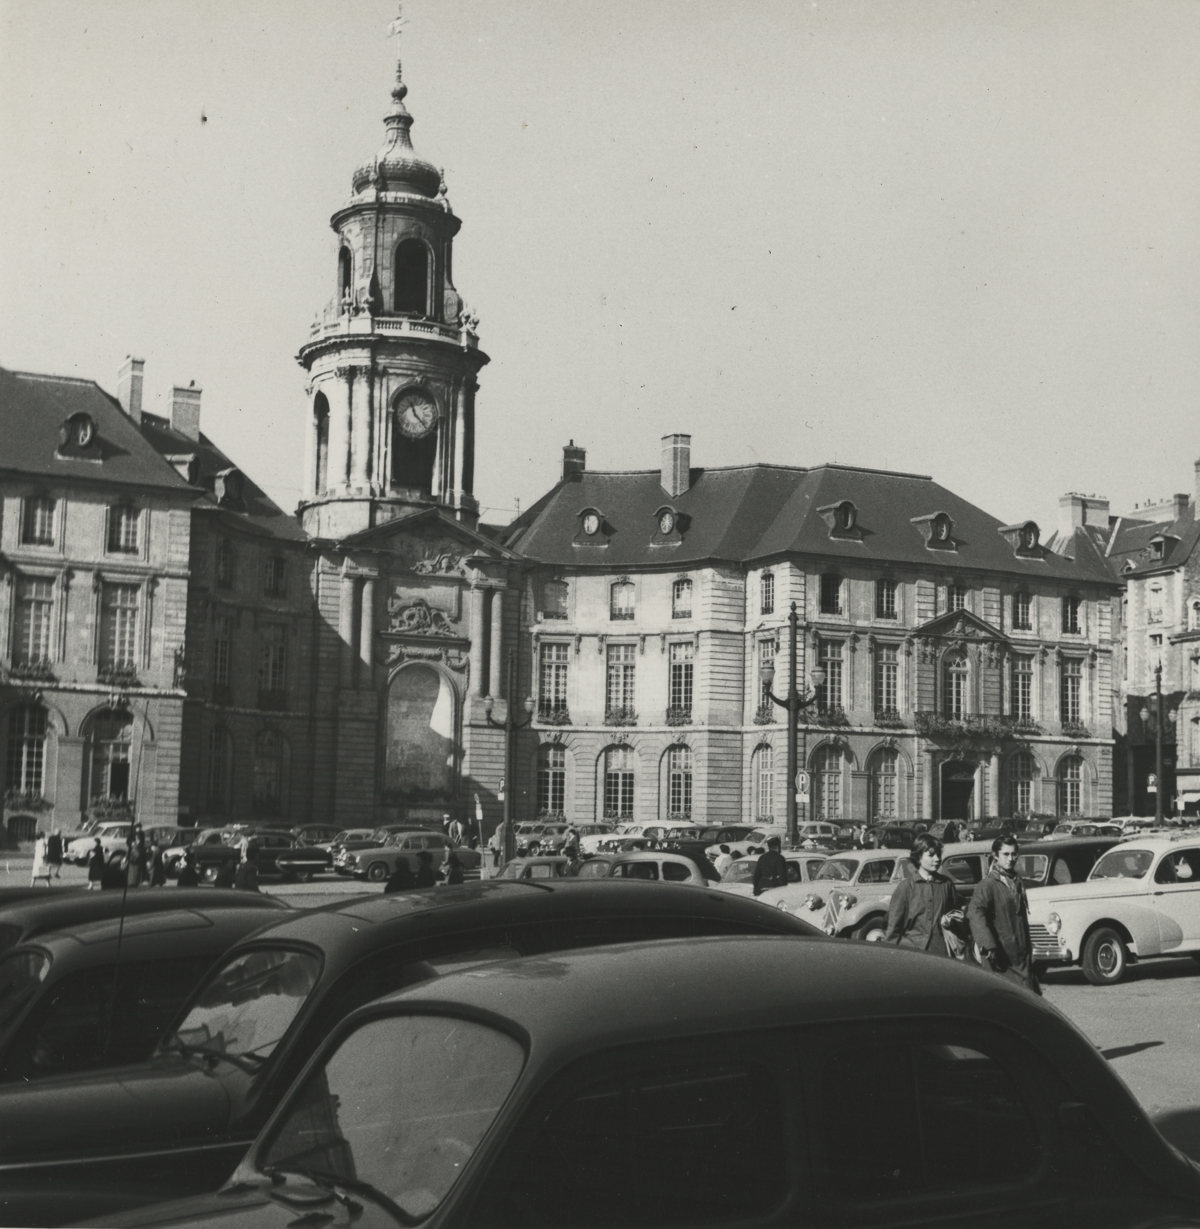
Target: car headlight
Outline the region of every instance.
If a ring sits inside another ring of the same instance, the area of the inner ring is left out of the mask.
[[[1062,926],[1062,922],[1060,917],[1057,913],[1051,912],[1047,918],[1046,926],[1049,933],[1056,936],[1061,932]]]

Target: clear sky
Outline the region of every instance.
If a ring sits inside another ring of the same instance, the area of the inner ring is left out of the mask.
[[[416,150],[444,171],[462,225],[454,272],[492,361],[480,376],[476,489],[490,520],[503,520],[555,482],[568,438],[587,446],[589,468],[655,468],[663,432],[691,431],[694,464],[843,462],[928,473],[1000,517],[1054,523],[1058,495],[1071,489],[1110,495],[1115,509],[1193,486],[1192,462],[1200,455],[1200,5],[1193,0],[945,0],[738,1],[408,0],[401,48]],[[124,354],[145,357],[149,410],[174,382],[203,385],[203,427],[287,509],[298,499],[305,378],[293,356],[334,287],[335,249],[327,218],[349,195],[351,171],[380,147],[396,51],[389,0],[0,0],[0,365],[94,378],[112,392]]]

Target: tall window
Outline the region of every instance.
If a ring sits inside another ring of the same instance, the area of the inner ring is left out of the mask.
[[[234,549],[231,540],[222,538],[216,545],[215,560],[215,578],[217,587],[227,589],[232,588],[234,577]]]
[[[839,615],[843,613],[842,594],[842,578],[835,574],[821,574],[820,581],[820,613],[825,614],[832,614]]]
[[[1149,587],[1147,600],[1146,615],[1148,623],[1161,623],[1163,619],[1163,588],[1161,584],[1154,584]]]
[[[1082,660],[1064,657],[1061,664],[1060,683],[1060,717],[1062,722],[1078,723],[1082,720],[1081,707],[1082,685]]]
[[[692,599],[693,587],[691,579],[684,578],[673,581],[672,589],[672,618],[692,618]]]
[[[564,643],[543,643],[540,648],[539,716],[544,719],[566,714],[568,710],[567,692],[569,655],[569,645]]]
[[[273,705],[281,699],[286,690],[287,646],[287,628],[282,625],[267,625],[261,629],[259,673],[258,683],[260,695],[264,701]]]
[[[948,611],[958,611],[965,610],[967,606],[967,587],[960,582],[950,583],[948,590]]]
[[[767,821],[773,819],[774,780],[773,748],[765,743],[755,751],[753,759],[753,778],[755,793],[755,818],[760,821]]]
[[[1012,622],[1014,630],[1032,630],[1032,598],[1029,592],[1015,592],[1012,598],[1013,615]]]
[[[24,503],[21,532],[21,540],[23,544],[52,546],[54,542],[54,524],[56,505],[55,499],[46,495],[34,495],[25,499]]]
[[[669,647],[669,704],[675,716],[687,716],[690,720],[693,695],[693,663],[694,647],[692,642],[672,643]]]
[[[885,619],[894,619],[898,618],[897,607],[897,582],[892,579],[883,578],[876,581],[876,591],[875,612],[876,618]]]
[[[323,393],[318,393],[314,400],[315,452],[315,463],[314,486],[317,495],[324,493],[328,486],[329,440],[329,407],[327,399]]]
[[[339,305],[345,304],[352,294],[352,271],[353,267],[352,254],[348,248],[343,247],[339,249],[338,262]]]
[[[233,745],[230,733],[222,727],[216,727],[210,732],[209,749],[208,800],[210,809],[218,812],[230,810],[230,789],[232,774]]]
[[[604,780],[604,810],[605,818],[623,820],[629,820],[633,817],[635,774],[633,752],[629,747],[614,747],[605,751]]]
[[[843,756],[840,747],[827,746],[820,749],[815,758],[815,819],[832,820],[840,819],[842,814],[842,778]]]
[[[1082,762],[1079,756],[1067,756],[1060,762],[1059,771],[1060,815],[1068,817],[1082,815]]]
[[[108,535],[107,548],[110,553],[137,554],[139,549],[138,541],[139,535],[140,510],[130,505],[117,505],[109,508],[108,519]]]
[[[1033,783],[1036,776],[1036,763],[1032,754],[1026,751],[1019,751],[1012,756],[1009,762],[1010,803],[1013,815],[1029,815],[1033,808]]]
[[[51,658],[51,632],[53,609],[53,580],[41,578],[20,577],[16,586],[17,605],[12,656],[15,664],[30,664],[46,662]]]
[[[874,702],[875,712],[880,715],[893,716],[898,715],[898,646],[890,644],[879,644],[876,649],[874,667]]]
[[[612,585],[610,591],[610,620],[632,620],[635,616],[635,585],[628,581],[619,581]]]
[[[254,745],[253,780],[253,793],[252,798],[254,811],[261,815],[277,815],[281,813],[283,798],[285,762],[285,749],[282,738],[273,731],[262,731],[257,735]]]
[[[5,784],[5,790],[42,795],[44,787],[44,770],[47,729],[47,715],[45,709],[36,704],[23,704],[13,709],[9,715]]]
[[[226,688],[230,685],[233,636],[233,619],[228,616],[215,616],[213,631],[213,683],[215,687]]]
[[[568,618],[568,586],[565,581],[551,580],[544,583],[542,590],[542,614],[544,619],[559,620],[564,620]]]
[[[1200,718],[1192,718],[1189,724],[1189,762],[1191,767],[1200,767]]]
[[[131,669],[136,667],[139,594],[138,584],[105,583],[102,588],[101,633],[101,664],[114,668]]]
[[[947,656],[944,669],[944,710],[947,716],[961,718],[967,714],[969,707],[968,695],[969,669],[966,656],[960,652]]]
[[[871,791],[871,815],[873,820],[894,819],[898,817],[898,769],[899,758],[898,751],[893,748],[883,748],[875,757],[870,781]]]
[[[760,613],[764,615],[775,613],[775,579],[772,572],[763,572],[760,577]]]
[[[1081,600],[1077,597],[1063,597],[1062,602],[1062,633],[1077,634],[1081,631],[1080,617]]]
[[[762,676],[763,667],[770,664],[773,668],[778,651],[778,642],[776,638],[770,637],[758,640],[758,668],[759,708],[765,709],[769,712],[773,707],[770,697],[770,688]]]
[[[287,588],[286,559],[282,556],[270,556],[265,560],[264,569],[264,591],[267,596],[281,597],[286,596]]]
[[[92,764],[91,797],[126,801],[130,797],[132,781],[131,775],[132,719],[129,714],[107,710],[95,720],[92,731]]]
[[[565,798],[566,752],[562,746],[555,744],[541,746],[538,755],[537,786],[537,806],[539,816],[560,816],[564,814]]]
[[[394,310],[399,313],[418,315],[426,315],[428,294],[428,250],[425,244],[417,239],[408,239],[400,243],[396,250],[394,268]]]
[[[1014,655],[1012,659],[1011,675],[1012,715],[1019,720],[1028,721],[1033,719],[1032,697],[1033,693],[1033,659],[1031,655]]]
[[[683,745],[669,748],[667,757],[668,763],[668,812],[671,817],[690,818],[692,810],[692,791],[693,761],[691,749]]]
[[[841,708],[843,701],[842,680],[843,658],[843,641],[822,638],[819,643],[819,662],[825,673],[825,680],[817,691],[819,708],[826,710]]]
[[[636,644],[610,644],[607,648],[607,683],[606,706],[609,715],[621,717],[633,717],[635,710],[635,664]]]

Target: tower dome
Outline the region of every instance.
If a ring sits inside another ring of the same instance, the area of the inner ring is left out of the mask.
[[[353,176],[352,185],[355,195],[374,185],[382,190],[418,194],[432,199],[438,196],[441,183],[440,171],[415,153],[409,133],[414,120],[403,103],[409,88],[403,83],[401,64],[397,62],[396,82],[391,93],[393,104],[385,118],[387,136],[384,144],[374,158],[358,167]]]

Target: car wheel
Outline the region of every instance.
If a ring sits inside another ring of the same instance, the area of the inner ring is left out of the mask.
[[[211,884],[215,883],[219,874],[219,866],[215,864],[207,864],[202,868],[200,876],[203,882]]]
[[[385,880],[389,877],[389,870],[387,864],[383,862],[376,862],[369,865],[366,872],[366,878],[372,882],[381,882]]]
[[[1092,985],[1113,985],[1123,980],[1128,966],[1129,955],[1127,947],[1119,934],[1113,928],[1101,927],[1092,933],[1085,942],[1082,955],[1082,966],[1085,977]]]
[[[859,925],[853,933],[855,938],[867,942],[882,942],[886,933],[886,918],[879,916],[868,919]]]
[[[309,869],[305,869],[298,873],[301,881],[307,883],[312,881],[314,874],[314,870],[310,868]]]

